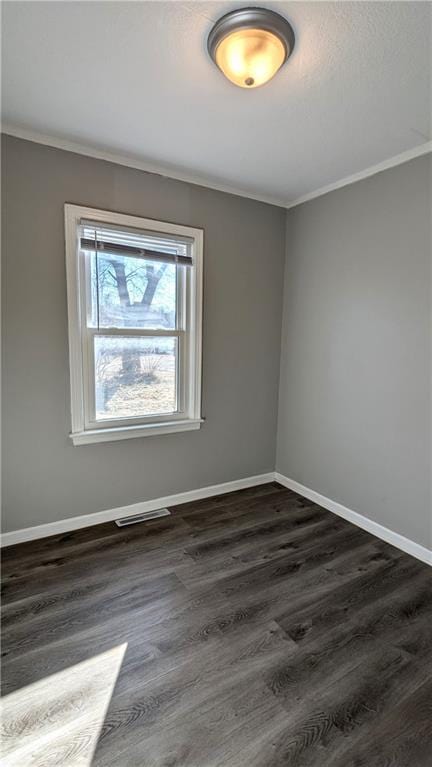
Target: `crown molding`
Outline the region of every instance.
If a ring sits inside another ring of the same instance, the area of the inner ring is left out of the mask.
[[[285,207],[289,209],[346,186],[352,184],[386,170],[404,163],[421,156],[432,152],[432,141],[428,141],[418,146],[390,158],[382,162],[369,167],[364,170],[341,179],[302,196],[291,202],[285,203]]]
[[[221,184],[211,179],[173,168],[155,164],[145,160],[84,144],[44,134],[3,122],[1,130],[3,134],[85,156],[140,170],[167,178],[185,182],[218,191],[289,209],[341,188],[352,184],[386,170],[432,152],[432,141],[426,142],[363,170],[317,189],[291,201],[284,200],[277,197],[256,194],[227,184]]]
[[[151,162],[105,149],[100,149],[96,147],[41,133],[3,122],[1,133],[17,138],[63,150],[143,171],[167,178],[185,182],[218,191],[235,195],[284,208],[286,207],[286,202],[276,197],[256,194],[227,184],[221,184],[214,181],[210,178],[206,178],[171,167],[155,164]]]

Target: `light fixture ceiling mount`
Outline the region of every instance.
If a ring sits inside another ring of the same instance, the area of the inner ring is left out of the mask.
[[[209,35],[207,45],[209,54],[213,61],[229,80],[240,87],[253,88],[262,85],[270,80],[291,55],[295,42],[295,35],[292,27],[286,19],[277,13],[268,9],[252,7],[235,10],[225,15],[215,24]]]

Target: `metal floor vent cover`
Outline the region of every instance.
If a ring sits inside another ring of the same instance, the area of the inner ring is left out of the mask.
[[[115,520],[115,524],[119,527],[130,525],[169,515],[171,512],[167,508],[163,508],[154,511],[144,512],[136,515],[130,516]]]

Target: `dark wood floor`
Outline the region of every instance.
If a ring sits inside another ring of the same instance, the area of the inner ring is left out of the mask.
[[[5,549],[3,557],[3,620],[4,766],[188,767],[430,767],[432,761],[432,685],[431,658],[432,579],[430,568],[275,483],[176,507],[171,517],[122,529],[107,524]]]

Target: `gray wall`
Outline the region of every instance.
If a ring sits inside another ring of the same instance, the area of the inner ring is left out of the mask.
[[[288,213],[277,457],[277,468],[281,473],[387,527],[429,547],[431,543],[430,449],[431,405],[430,355],[431,337],[431,158],[427,155],[297,207]]]
[[[279,370],[285,227],[285,211],[268,205],[5,136],[2,157],[3,246],[4,416],[4,531],[88,513],[274,470]],[[69,439],[70,413],[63,209],[65,201],[205,228],[204,271],[203,414],[207,420],[200,431],[87,446],[74,447]]]
[[[431,157],[420,158],[288,211],[264,204],[5,136],[2,144],[3,330],[3,516],[5,531],[84,514],[272,470],[279,472],[422,544],[431,544],[430,450],[431,234]],[[204,426],[200,431],[95,445],[74,447],[68,438],[70,415],[63,211],[65,201],[203,227],[205,231],[205,275],[203,397]],[[275,454],[285,235],[285,218],[287,227],[277,458]]]

